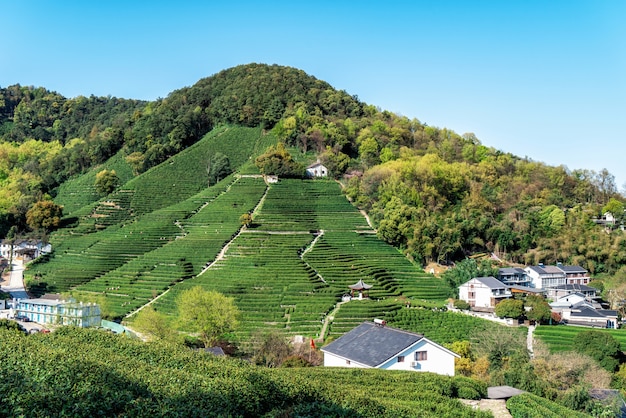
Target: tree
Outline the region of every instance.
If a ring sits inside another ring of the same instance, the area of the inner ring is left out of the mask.
[[[34,230],[42,231],[46,233],[59,226],[62,215],[63,207],[54,203],[52,200],[44,200],[36,202],[26,214],[26,221],[29,227]]]
[[[240,221],[243,226],[248,227],[252,224],[252,215],[248,213],[247,213],[240,215]]]
[[[220,152],[216,152],[209,160],[207,165],[208,185],[214,184],[218,182],[230,174],[232,171],[228,157]]]
[[[254,352],[253,357],[254,364],[263,365],[267,367],[280,367],[285,359],[291,354],[291,348],[287,337],[277,330],[269,330],[271,331],[257,332],[253,337]]]
[[[524,312],[524,306],[523,301],[514,299],[507,299],[498,303],[495,308],[495,313],[498,317],[505,318],[518,318],[522,316]]]
[[[169,325],[164,315],[158,312],[150,306],[148,306],[137,313],[132,323],[133,328],[153,340],[170,341],[174,341],[176,337],[175,331]]]
[[[547,301],[543,297],[534,295],[530,295],[526,297],[525,306],[531,308],[526,312],[526,316],[528,319],[540,322],[546,322],[550,320],[552,312],[551,313],[551,308]]]
[[[511,357],[515,357],[529,359],[525,335],[517,329],[499,326],[483,330],[476,329],[472,334],[470,340],[474,352],[477,357],[486,357],[489,361],[491,369],[497,370],[502,368]]]
[[[284,177],[303,177],[304,171],[304,167],[300,164],[294,161],[290,153],[286,149],[284,143],[280,143],[275,146],[270,146],[265,153],[256,158],[255,164],[259,169],[262,174],[269,175],[276,175]]]
[[[622,354],[619,342],[613,336],[606,332],[591,330],[579,332],[576,336],[573,347],[576,352],[588,355],[597,361],[602,367],[610,372],[614,372],[619,365]]]
[[[120,180],[115,170],[106,170],[106,169],[97,173],[94,185],[96,189],[96,191],[102,195],[108,195],[114,191],[120,184]]]
[[[609,202],[602,209],[603,213],[610,213],[614,216],[616,226],[620,225],[624,217],[624,211],[625,207],[622,202],[614,198],[610,198]]]
[[[237,326],[240,313],[234,302],[233,298],[227,297],[216,291],[207,291],[200,286],[196,286],[192,288],[182,292],[178,298],[177,305],[179,317],[184,326],[199,334],[201,340],[207,348],[213,346],[228,333],[233,331]]]

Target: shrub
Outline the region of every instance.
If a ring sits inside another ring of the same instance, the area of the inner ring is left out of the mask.
[[[454,299],[453,306],[456,308],[462,310],[468,310],[470,307],[469,303],[466,302],[466,301],[458,299],[456,299],[455,301]]]

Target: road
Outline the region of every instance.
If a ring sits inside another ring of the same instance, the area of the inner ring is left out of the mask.
[[[1,286],[2,291],[12,294],[10,295],[15,299],[25,299],[29,298],[29,297],[24,287],[23,278],[24,266],[22,260],[13,260],[12,269],[10,275],[9,284]]]

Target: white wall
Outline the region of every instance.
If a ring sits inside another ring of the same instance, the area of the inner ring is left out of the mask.
[[[404,362],[398,362],[396,356],[379,367],[383,369],[394,370],[406,370],[424,372],[430,372],[443,375],[454,376],[455,371],[454,367],[455,363],[455,356],[448,351],[428,340],[424,338],[415,345],[411,347],[404,352],[399,354],[405,356]],[[414,360],[414,353],[417,351],[427,351],[427,360],[418,361],[416,366],[410,366]]]
[[[405,356],[404,362],[398,362],[396,356],[380,366],[381,369],[394,370],[401,370],[423,372],[431,372],[443,375],[454,376],[455,356],[448,351],[444,349],[424,338],[415,345],[399,354]],[[350,364],[346,364],[346,359],[324,352],[324,367],[331,367],[371,368],[371,367],[351,361]],[[427,351],[427,360],[417,362],[417,366],[410,366],[414,359],[414,353],[417,351]]]
[[[481,282],[475,279],[470,280],[459,287],[459,299],[463,300],[469,303],[473,306],[483,308],[488,308],[493,307],[491,304],[492,290]],[[473,301],[469,297],[469,293],[474,291],[475,295]],[[473,288],[471,287],[473,284]]]
[[[370,366],[364,365],[350,360],[350,364],[347,363],[345,358],[339,357],[329,353],[324,352],[324,367],[338,367],[361,368],[371,368]]]

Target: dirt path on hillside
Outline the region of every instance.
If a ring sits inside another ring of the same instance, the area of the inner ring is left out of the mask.
[[[487,399],[475,400],[459,399],[463,404],[467,405],[479,410],[491,412],[495,418],[512,418],[512,416],[508,410],[506,406],[506,402],[503,400]]]
[[[207,264],[199,274],[194,277],[197,277],[205,273],[209,269],[214,266],[217,262],[223,259],[231,243],[239,237],[239,235],[247,229],[245,225],[242,226],[234,237],[225,244],[216,257],[213,261]],[[131,312],[124,317],[128,318],[136,314],[146,307],[149,306],[169,292],[173,287],[173,286],[165,291],[137,309]],[[252,212],[254,217],[260,207],[263,203],[266,197],[270,187],[266,187],[266,189],[263,195],[255,207]]]

